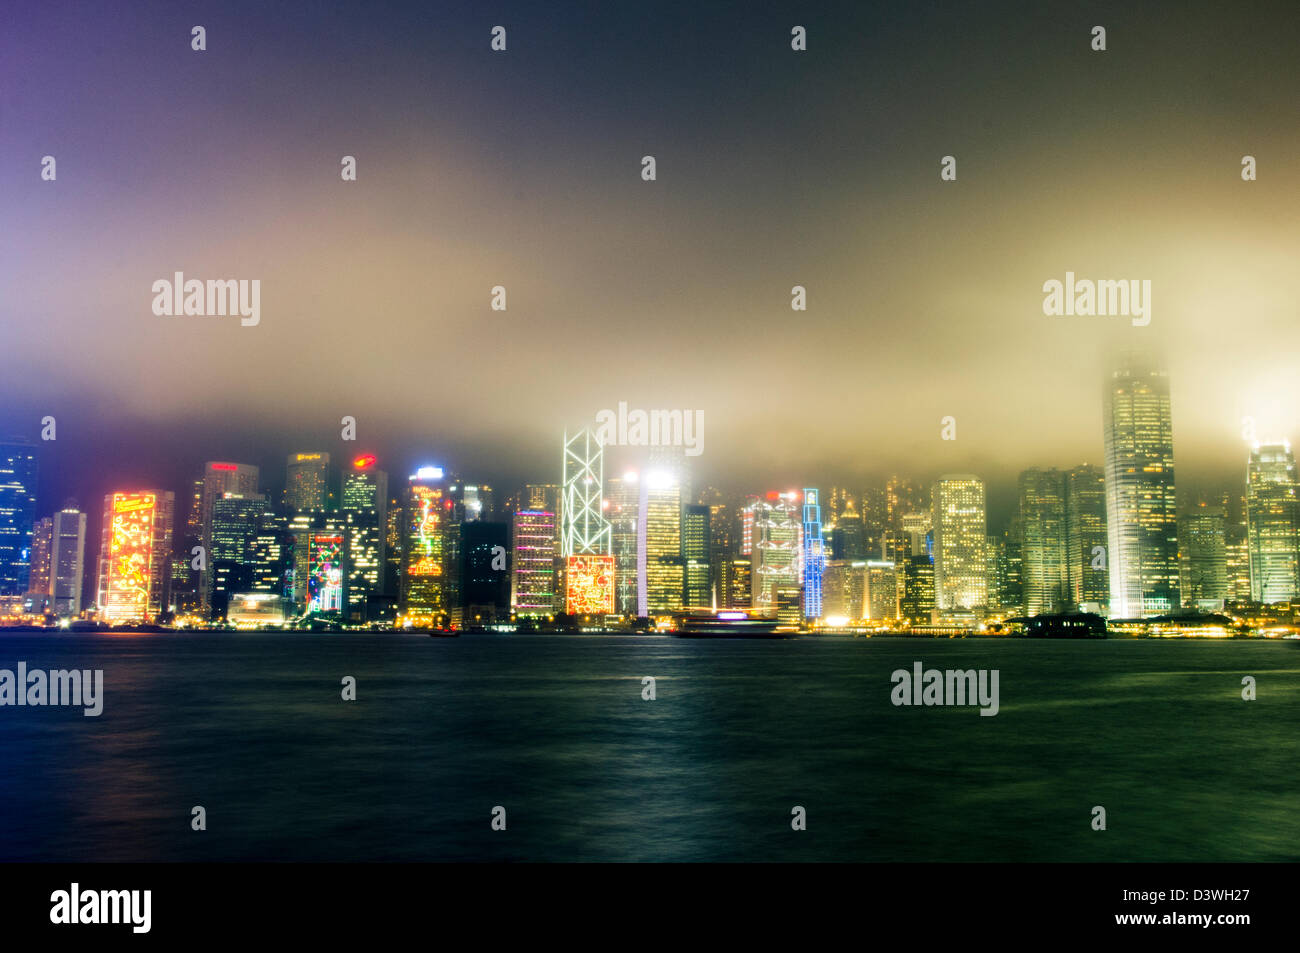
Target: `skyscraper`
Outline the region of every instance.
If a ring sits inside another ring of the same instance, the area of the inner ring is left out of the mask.
[[[213,549],[212,530],[213,509],[216,502],[228,493],[243,497],[252,497],[258,494],[259,467],[247,464],[209,461],[205,464],[201,493],[199,517],[200,523],[200,544],[204,551],[204,569],[199,571],[196,581],[199,589],[198,596],[202,613],[207,614],[211,609],[215,579],[211,554]]]
[[[36,446],[25,441],[15,440],[0,444],[0,595],[23,595],[28,591],[30,558],[35,520],[37,467]]]
[[[1107,544],[1105,474],[1102,468],[1085,464],[1067,471],[1065,475],[1066,505],[1066,555],[1067,597],[1074,607],[1085,607],[1105,613],[1108,602],[1109,576],[1105,558]]]
[[[937,606],[941,613],[952,614],[972,612],[987,605],[986,526],[985,491],[983,482],[973,475],[944,475],[932,487],[935,589]]]
[[[1222,610],[1224,601],[1229,598],[1224,510],[1219,506],[1209,506],[1202,503],[1183,515],[1180,521],[1179,534],[1181,569],[1180,589],[1185,606],[1205,610]]]
[[[87,515],[79,510],[74,501],[70,500],[53,516],[50,593],[52,598],[51,608],[59,618],[74,618],[81,612],[84,569],[84,556]]]
[[[98,574],[97,600],[100,617],[109,624],[153,622],[167,608],[174,509],[174,493],[155,490],[113,492],[105,496]]]
[[[1176,507],[1169,380],[1165,371],[1135,364],[1114,371],[1106,383],[1103,406],[1107,513],[1110,617],[1135,618],[1167,613],[1180,605]]]
[[[620,478],[611,478],[608,482],[608,505],[606,513],[611,529],[611,546],[615,561],[615,611],[621,615],[634,616],[638,614],[638,549],[639,477],[637,471],[629,471]]]
[[[384,592],[387,540],[388,478],[386,472],[377,468],[375,456],[367,454],[355,458],[343,476],[340,498],[340,511],[348,526],[348,617],[356,622],[366,619],[366,606],[369,598]]]
[[[1246,502],[1251,600],[1265,604],[1295,601],[1300,590],[1300,485],[1294,456],[1288,442],[1254,446],[1248,460]]]
[[[33,531],[29,565],[28,594],[41,597],[39,601],[33,599],[33,611],[39,610],[48,600],[52,582],[52,566],[54,521],[52,517],[46,517],[35,522]]]
[[[556,515],[552,512],[541,510],[522,510],[514,513],[512,530],[511,589],[511,605],[516,615],[522,618],[552,616],[556,610],[557,593],[556,588],[555,556],[558,534]]]
[[[806,487],[803,492],[803,516],[801,553],[803,584],[803,617],[811,620],[820,618],[823,614],[822,599],[822,579],[825,562],[825,557],[818,489]]]
[[[711,511],[709,505],[691,504],[684,508],[682,519],[682,549],[684,580],[684,605],[692,607],[706,607],[711,605],[713,600],[711,553]]]
[[[675,473],[667,470],[650,470],[641,482],[638,549],[640,590],[638,596],[638,616],[650,616],[682,609],[684,586],[684,571],[681,542],[682,488]]]
[[[300,452],[287,455],[285,503],[291,513],[332,509],[330,489],[330,455],[326,452]]]
[[[449,613],[445,581],[447,514],[453,505],[447,495],[447,484],[441,467],[420,467],[409,479],[402,498],[401,535],[400,611],[403,622],[422,627],[437,624]]]
[[[1034,468],[1023,471],[1019,478],[1019,511],[1022,523],[1022,573],[1025,614],[1031,616],[1059,611],[1066,600],[1067,573],[1066,560],[1066,513],[1064,483],[1060,471]]]
[[[797,591],[801,589],[800,564],[802,528],[799,507],[799,494],[794,491],[782,492],[770,491],[764,499],[753,499],[747,509],[752,530],[752,562],[753,608],[771,612],[778,610],[777,589]]]

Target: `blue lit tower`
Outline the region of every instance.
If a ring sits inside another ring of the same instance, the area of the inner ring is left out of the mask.
[[[822,579],[825,561],[818,490],[814,488],[805,488],[803,492],[804,497],[803,514],[803,559],[804,593],[803,610],[804,618],[812,620],[820,618],[823,610],[822,595]]]

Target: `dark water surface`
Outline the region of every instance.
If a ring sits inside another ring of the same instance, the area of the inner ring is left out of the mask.
[[[89,719],[77,708],[0,707],[0,859],[76,861],[237,860],[1223,861],[1300,859],[1300,644],[1293,642],[936,640],[805,638],[788,641],[702,641],[656,636],[472,635],[450,640],[411,635],[215,633],[174,635],[0,635],[0,669],[104,669],[105,712]],[[927,667],[1000,670],[1000,713],[982,718],[975,707],[894,707],[890,673],[918,660]],[[344,675],[358,679],[358,701],[340,700]],[[1241,700],[1243,675],[1258,679],[1258,701]],[[206,807],[208,830],[190,830],[192,806]],[[807,831],[790,830],[794,805],[807,808]],[[1090,829],[1093,805],[1106,807],[1107,831]],[[644,675],[657,677],[657,700],[641,700]],[[489,827],[495,805],[507,808],[507,831]]]

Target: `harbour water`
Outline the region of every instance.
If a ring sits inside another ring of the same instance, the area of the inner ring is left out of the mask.
[[[0,669],[103,669],[103,714],[86,718],[80,708],[0,706],[0,859],[54,861],[1292,861],[1300,859],[1300,643],[1279,641],[922,639],[807,637],[780,641],[684,640],[663,636],[471,635],[448,640],[401,634],[180,633],[174,634],[0,634]],[[998,715],[984,718],[976,706],[894,706],[891,673],[920,661],[926,668],[999,670]],[[1256,678],[1258,699],[1242,700],[1242,677]],[[343,677],[356,678],[356,701],[341,699]],[[190,829],[195,805],[206,810],[206,831]],[[1094,806],[1106,808],[1106,831],[1092,829]],[[795,806],[806,810],[807,830],[791,829]],[[655,700],[643,700],[643,676],[655,677]],[[491,829],[496,806],[505,807],[506,830]]]

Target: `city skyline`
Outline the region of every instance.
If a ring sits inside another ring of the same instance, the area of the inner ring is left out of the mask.
[[[557,421],[573,428],[613,405],[700,408],[710,424],[698,475],[715,484],[742,458],[758,479],[799,485],[808,469],[838,483],[905,470],[982,473],[996,497],[1022,467],[1099,463],[1103,452],[1092,397],[1116,347],[1158,348],[1171,375],[1182,471],[1222,480],[1237,468],[1220,450],[1253,417],[1262,439],[1295,439],[1300,387],[1286,359],[1299,343],[1297,234],[1276,210],[1300,205],[1297,130],[1283,122],[1297,73],[1293,36],[1260,15],[1225,24],[1212,4],[1182,5],[1174,17],[1118,5],[1094,12],[1111,37],[1104,53],[1090,49],[1089,24],[1063,12],[1012,3],[946,11],[942,20],[855,4],[799,13],[810,37],[807,53],[791,54],[787,10],[679,5],[555,16],[507,2],[508,52],[491,53],[488,16],[466,7],[360,19],[323,7],[312,19],[238,2],[213,17],[207,50],[195,54],[181,13],[148,2],[121,15],[91,8],[65,21],[42,9],[19,11],[0,45],[8,121],[0,166],[11,224],[4,241],[0,433],[27,432],[47,414],[122,481],[136,458],[159,480],[168,456],[265,460],[295,444],[328,446],[344,414],[358,419],[361,441],[388,461],[427,451],[516,484],[553,456],[546,434]],[[261,281],[261,322],[152,314],[152,282],[174,274]],[[1150,322],[1043,314],[1043,284],[1068,274],[1151,281]],[[774,360],[733,360],[747,340],[765,340]],[[866,419],[871,439],[845,446],[844,431]],[[957,417],[958,440],[939,442],[938,420]],[[357,180],[339,180],[340,157],[357,158]],[[581,349],[582,374],[551,373]],[[29,359],[40,352],[60,355],[55,375]],[[1213,58],[1215,72],[1183,68],[1188,56]],[[41,180],[43,155],[59,160],[57,180]],[[1258,179],[1242,181],[1242,156],[1258,159]],[[495,287],[509,289],[508,310],[491,310]],[[658,160],[656,181],[640,177],[645,154]],[[793,287],[806,288],[807,311],[791,310]],[[957,179],[940,178],[943,157],[955,156]],[[790,396],[815,391],[820,414]],[[148,385],[123,386],[144,365]]]

